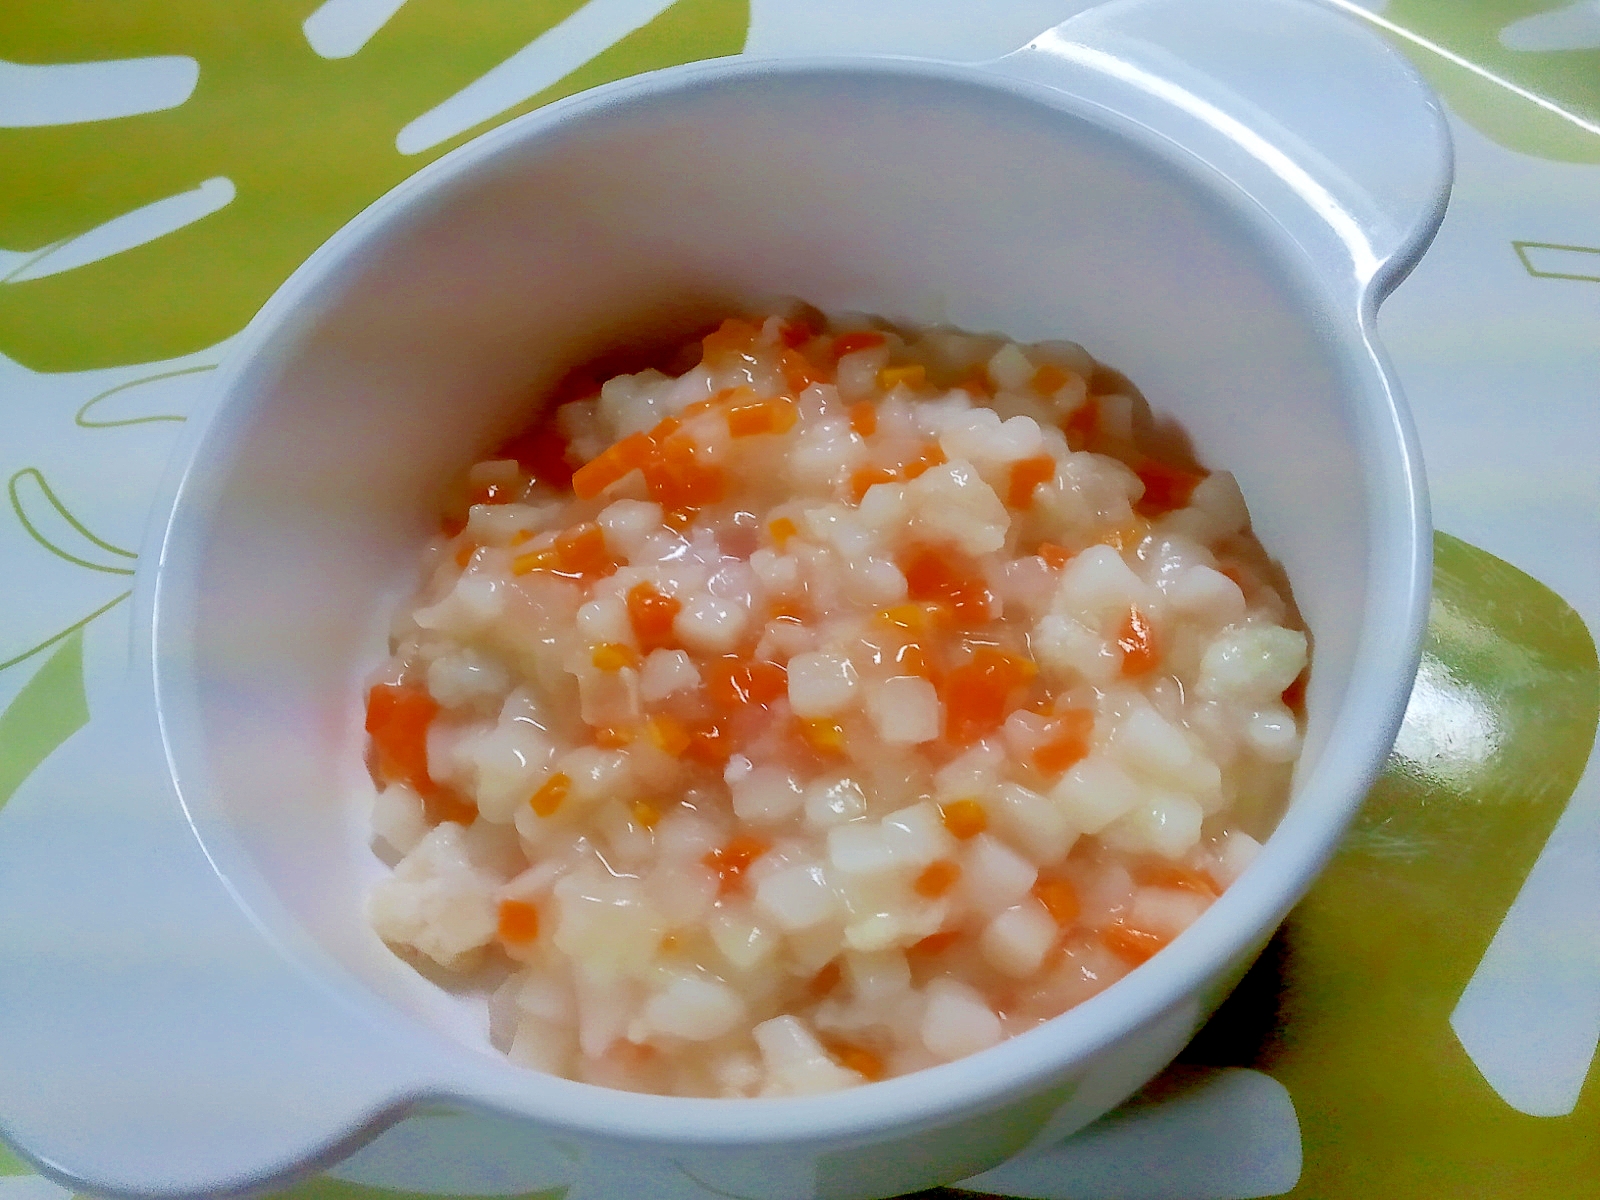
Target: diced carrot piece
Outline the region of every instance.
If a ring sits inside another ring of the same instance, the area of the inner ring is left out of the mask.
[[[626,728],[607,726],[594,728],[592,736],[596,746],[606,749],[621,749],[631,744],[635,735],[634,731]]]
[[[529,803],[536,815],[548,818],[557,811],[565,800],[570,791],[571,779],[566,773],[558,771],[551,774],[530,798]]]
[[[908,481],[916,479],[932,467],[943,465],[948,461],[941,445],[936,442],[926,442],[915,455],[904,463],[900,470],[901,476]]]
[[[666,508],[702,507],[720,500],[725,492],[725,480],[721,469],[714,464],[703,464],[697,458],[692,444],[680,437],[671,437],[661,444],[657,456],[642,467],[651,496]]]
[[[501,941],[510,944],[524,944],[537,938],[540,926],[538,909],[531,903],[514,899],[505,899],[500,902],[498,909],[497,935]]]
[[[942,599],[928,599],[915,602],[902,603],[880,611],[877,616],[882,622],[919,635],[923,635],[940,628],[948,628],[954,615],[950,602]]]
[[[622,439],[573,472],[571,484],[574,493],[580,500],[593,498],[634,470],[642,468],[655,456],[656,447],[651,438],[643,433],[634,433]]]
[[[479,548],[476,544],[468,542],[462,544],[457,550],[454,556],[455,561],[460,568],[465,569],[470,562],[473,556]]]
[[[886,367],[879,371],[877,381],[879,387],[886,391],[902,385],[913,389],[923,386],[926,380],[926,369],[921,363],[896,367]]]
[[[474,802],[453,789],[430,782],[421,791],[424,804],[424,816],[430,827],[446,822],[452,822],[465,826],[471,825],[479,813]]]
[[[948,949],[961,939],[961,932],[957,930],[947,930],[934,933],[918,941],[906,949],[909,954],[924,956],[936,955]]]
[[[1073,555],[1063,547],[1049,542],[1041,542],[1036,551],[1037,555],[1043,559],[1050,568],[1058,570],[1063,569],[1071,560]]]
[[[653,805],[646,801],[636,799],[631,806],[631,814],[635,823],[646,829],[651,829],[659,822],[661,815],[660,811]]]
[[[903,567],[911,599],[920,601],[935,600],[949,603],[959,623],[971,626],[988,620],[994,598],[981,574],[959,572],[944,555],[929,549],[915,550]]]
[[[710,663],[707,673],[707,693],[712,702],[724,711],[736,711],[750,705],[767,705],[787,692],[787,675],[784,666],[765,660],[744,660],[731,655]]]
[[[920,633],[926,631],[928,618],[926,609],[923,605],[914,603],[903,603],[881,610],[878,615],[879,619],[898,628]]]
[[[494,505],[510,503],[516,498],[517,492],[506,485],[499,483],[489,483],[473,489],[468,498],[469,506],[481,504]]]
[[[787,675],[785,667],[772,662],[759,660],[750,662],[747,675],[749,702],[764,705],[769,704],[787,694]]]
[[[801,599],[793,597],[780,597],[770,602],[768,609],[769,620],[803,624],[806,617],[806,609]]]
[[[680,948],[681,940],[677,934],[669,931],[661,936],[658,945],[660,952],[668,954],[675,952]]]
[[[941,697],[945,705],[946,737],[960,744],[968,743],[1000,727],[1009,711],[1008,701],[1013,690],[1029,682],[1037,672],[1037,666],[1030,660],[1011,655],[992,647],[979,647],[972,660],[950,671],[941,690]]]
[[[824,756],[841,756],[845,750],[845,735],[843,727],[837,722],[825,719],[804,719],[796,718],[796,729],[802,741],[815,752]]]
[[[932,899],[943,895],[951,889],[960,878],[962,868],[954,861],[943,859],[929,864],[916,878],[913,884],[913,889],[918,895]]]
[[[1148,530],[1148,526],[1141,523],[1136,517],[1128,526],[1111,531],[1100,539],[1100,544],[1108,546],[1121,552],[1136,546],[1141,542]]]
[[[424,796],[433,785],[428,768],[426,743],[428,728],[439,710],[438,704],[426,690],[415,686],[377,684],[368,693],[365,727],[377,752],[379,773],[384,779],[405,781]]]
[[[1094,720],[1094,711],[1086,709],[1069,709],[1057,718],[1059,733],[1034,751],[1033,761],[1038,770],[1047,775],[1059,775],[1088,755]]]
[[[957,386],[973,397],[979,399],[988,399],[994,396],[994,388],[984,365],[980,364],[972,369]]]
[[[496,452],[497,457],[515,458],[522,469],[534,478],[562,491],[570,486],[574,469],[567,460],[568,443],[549,419],[540,422],[507,440]]]
[[[1209,873],[1174,863],[1144,863],[1132,872],[1136,882],[1142,886],[1188,891],[1214,900],[1221,894],[1221,890]]]
[[[965,840],[985,831],[988,827],[987,811],[982,802],[974,798],[956,800],[940,806],[942,821],[948,831],[959,839]]]
[[[836,360],[848,354],[885,345],[886,339],[882,333],[875,331],[860,331],[840,335],[833,340],[831,349],[833,358]]]
[[[879,1055],[864,1047],[835,1038],[826,1038],[823,1044],[830,1054],[844,1067],[861,1075],[870,1082],[875,1082],[885,1077],[885,1065]]]
[[[967,744],[1000,727],[1006,715],[1006,701],[1009,688],[999,684],[970,662],[956,668],[947,675],[941,698],[945,706],[946,736],[955,743]]]
[[[721,365],[745,355],[752,349],[760,332],[759,328],[751,323],[737,318],[726,318],[717,329],[702,338],[702,361],[711,366]]]
[[[653,441],[662,442],[684,424],[693,420],[704,414],[718,410],[732,397],[742,391],[750,389],[724,388],[708,398],[693,402],[685,407],[677,417],[666,418],[653,429],[650,435]]]
[[[778,517],[769,522],[768,531],[779,550],[783,550],[788,540],[799,532],[795,522],[787,517]]]
[[[755,399],[736,402],[727,410],[727,419],[730,435],[734,438],[767,434],[781,434],[792,428],[798,419],[798,410],[793,402],[785,397],[771,400]]]
[[[720,879],[719,894],[726,894],[741,886],[743,873],[754,861],[770,849],[768,843],[750,834],[737,834],[723,847],[710,851],[703,859],[704,864],[718,874]]]
[[[1032,659],[1006,652],[992,646],[978,646],[974,652],[973,662],[993,678],[1009,688],[1019,687],[1031,682],[1038,675],[1038,665]]]
[[[1124,621],[1116,641],[1123,653],[1122,674],[1129,676],[1143,675],[1154,669],[1159,657],[1154,632],[1147,617],[1136,607],[1130,607],[1128,616]]]
[[[1032,508],[1034,489],[1054,478],[1056,467],[1055,461],[1049,454],[1018,460],[1011,468],[1008,488],[1007,503],[1011,508],[1023,509]]]
[[[900,477],[894,469],[879,467],[864,467],[853,472],[850,478],[850,489],[853,502],[859,504],[867,491],[876,484],[895,482]]]
[[[1080,446],[1093,436],[1098,423],[1098,400],[1091,396],[1068,417],[1064,425],[1064,432]]]
[[[823,376],[804,356],[792,349],[786,349],[780,353],[778,360],[787,388],[797,396],[807,387],[822,380]]]
[[[718,723],[704,722],[688,728],[690,740],[683,756],[706,766],[718,768],[724,767],[733,752],[730,741]]]
[[[664,446],[680,429],[687,417],[668,416],[658,423],[647,435],[655,446],[658,455]],[[705,403],[715,405],[739,389],[726,389]]]
[[[514,575],[523,575],[538,570],[556,572],[561,572],[561,558],[552,545],[514,557],[511,568]]]
[[[1030,382],[1030,387],[1041,396],[1050,396],[1055,394],[1071,377],[1067,371],[1056,364],[1046,363],[1037,368]]]
[[[1303,670],[1284,690],[1281,694],[1281,700],[1284,705],[1297,713],[1303,712],[1303,708],[1308,680],[1308,670]]]
[[[871,401],[863,400],[851,406],[849,410],[849,423],[854,432],[864,438],[872,436],[877,430],[877,410]]]
[[[680,533],[687,529],[693,522],[699,510],[693,507],[681,507],[673,509],[665,510],[663,518],[664,524]]]
[[[668,714],[657,714],[648,720],[645,727],[646,735],[655,746],[674,758],[681,757],[689,747],[692,739],[690,733],[681,721]]]
[[[673,624],[676,616],[681,609],[681,601],[662,592],[650,581],[642,581],[626,592],[626,604],[631,625],[643,651],[647,653],[653,649],[668,646],[673,642]]]
[[[448,538],[453,538],[459,535],[466,527],[467,522],[465,516],[447,515],[441,518],[441,530]]]
[[[584,522],[556,536],[554,547],[562,569],[577,574],[607,574],[616,567],[606,547],[604,532],[595,522]]]
[[[1062,878],[1041,878],[1034,884],[1033,893],[1060,927],[1069,928],[1081,911],[1080,901],[1071,883]]]
[[[1194,489],[1205,476],[1149,458],[1136,468],[1136,473],[1145,486],[1145,491],[1137,506],[1141,515],[1154,516],[1183,507],[1187,504]]]
[[[591,656],[592,664],[598,669],[604,671],[618,671],[625,667],[637,668],[640,660],[638,653],[631,647],[621,643],[608,643],[595,646]]]
[[[832,991],[842,979],[842,970],[837,959],[833,959],[819,969],[808,983],[807,992],[814,998],[820,999]]]
[[[819,331],[807,320],[801,317],[790,317],[783,320],[779,330],[780,341],[789,349],[797,349],[816,337]]]
[[[1137,966],[1147,961],[1168,944],[1169,940],[1161,935],[1123,924],[1117,923],[1102,931],[1101,941],[1107,948],[1130,965]]]

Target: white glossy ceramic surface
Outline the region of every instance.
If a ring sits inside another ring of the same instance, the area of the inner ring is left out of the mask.
[[[215,1195],[256,1188],[329,1162],[415,1105],[440,1100],[512,1116],[559,1155],[604,1157],[618,1179],[682,1172],[724,1194],[771,1198],[880,1196],[973,1175],[1036,1140],[1066,1134],[1119,1102],[1175,1054],[1246,966],[1330,853],[1394,736],[1408,694],[1427,605],[1429,534],[1422,474],[1408,417],[1371,333],[1377,304],[1421,253],[1443,213],[1451,155],[1437,104],[1404,61],[1347,20],[1297,0],[1117,0],[1063,24],[1018,53],[978,68],[909,60],[723,61],[670,70],[579,96],[507,124],[426,169],[354,220],[287,282],[243,336],[211,422],[185,442],[154,570],[141,565],[132,661],[117,720],[96,719],[70,761],[45,765],[55,804],[14,813],[1,853],[0,1115],[5,1135],[56,1177],[101,1193]],[[1266,548],[1283,563],[1316,643],[1306,744],[1290,809],[1259,860],[1191,930],[1141,970],[1055,1022],[969,1059],[837,1096],[779,1101],[688,1100],[611,1092],[514,1068],[488,1047],[480,1002],[436,988],[388,953],[364,925],[361,894],[377,872],[360,806],[359,684],[384,651],[384,615],[405,591],[442,482],[527,416],[528,397],[570,365],[623,338],[684,331],[740,302],[776,296],[1034,338],[1070,336],[1136,381],[1157,412],[1182,423],[1204,462],[1236,472]]]

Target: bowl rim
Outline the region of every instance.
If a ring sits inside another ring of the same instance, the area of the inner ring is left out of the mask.
[[[1075,1067],[1188,1002],[1232,962],[1256,952],[1331,855],[1397,733],[1421,651],[1431,580],[1430,522],[1417,437],[1395,380],[1374,340],[1367,294],[1335,298],[1329,287],[1328,308],[1344,313],[1330,345],[1361,387],[1352,390],[1351,411],[1365,417],[1363,504],[1369,524],[1367,609],[1343,694],[1315,771],[1297,783],[1294,800],[1251,868],[1190,929],[1144,966],[1056,1019],[966,1058],[827,1096],[752,1100],[661,1096],[615,1090],[533,1072],[454,1042],[353,978],[337,989],[390,1028],[410,1028],[427,1083],[406,1085],[404,1099],[415,1106],[438,1101],[536,1120],[543,1125],[632,1142],[767,1147],[847,1138],[867,1139],[886,1130],[950,1120],[1069,1079]],[[450,187],[524,145],[583,133],[583,126],[668,95],[794,76],[871,75],[1003,91],[1121,138],[1206,192],[1252,232],[1273,263],[1293,273],[1297,250],[1270,218],[1191,150],[1126,119],[1099,100],[1008,75],[987,65],[882,56],[720,59],[663,69],[569,97],[481,134],[403,180],[331,236],[276,290],[234,345],[214,384],[216,402],[175,453],[171,504],[157,505],[156,567],[138,582],[135,619],[146,632],[167,764],[180,777],[162,700],[172,687],[161,650],[169,639],[174,590],[193,580],[196,566],[183,567],[182,543],[200,542],[208,517],[202,452],[235,438],[251,405],[233,402],[262,378],[273,348],[294,345],[345,272],[420,206],[449,199]],[[215,855],[215,825],[190,806],[178,788],[184,816],[234,901],[265,932],[272,926],[229,881],[227,855]],[[317,962],[273,937],[278,949],[306,974],[325,977],[333,957]],[[420,1045],[436,1038],[455,1056],[446,1063]],[[1420,258],[1426,237],[1395,258]],[[375,1096],[374,1114],[393,1103]]]

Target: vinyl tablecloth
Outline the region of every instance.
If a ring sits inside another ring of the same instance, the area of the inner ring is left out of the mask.
[[[1456,144],[1457,186],[1434,248],[1383,308],[1378,326],[1420,426],[1437,524],[1435,594],[1424,663],[1391,761],[1335,861],[1219,1014],[1156,1085],[1075,1139],[961,1185],[968,1191],[1088,1200],[1215,1200],[1283,1194],[1320,1200],[1503,1200],[1600,1194],[1600,1099],[1587,1084],[1600,1027],[1600,774],[1590,762],[1600,689],[1592,631],[1600,621],[1600,4],[1593,0],[1329,0],[1407,53],[1445,99]],[[310,252],[371,200],[468,137],[567,94],[645,70],[727,54],[895,53],[974,61],[1006,53],[1086,5],[1069,0],[301,0],[8,0],[0,9],[0,465],[9,505],[0,505],[0,838],[6,837],[5,804],[46,756],[73,753],[76,733],[95,718],[98,669],[126,638],[127,598],[157,479],[183,422],[206,415],[210,375],[257,308]],[[608,1197],[604,1165],[521,1160],[491,1120],[443,1112],[414,1116],[330,1172],[280,1194],[306,1200],[398,1200],[416,1194]],[[42,1200],[69,1194],[0,1145],[0,1200]]]

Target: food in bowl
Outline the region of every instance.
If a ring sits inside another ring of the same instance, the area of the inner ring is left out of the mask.
[[[469,470],[425,556],[422,592],[394,621],[391,658],[367,696],[376,836],[395,864],[369,897],[373,929],[403,955],[489,989],[490,1038],[519,1064],[610,1087],[687,1096],[775,1096],[837,1090],[962,1057],[1048,1020],[1107,987],[1182,933],[1246,867],[1284,805],[1298,748],[1307,639],[1231,477],[1153,455],[1134,399],[1082,349],[797,311],[724,323],[663,369],[568,382],[533,427]]]

